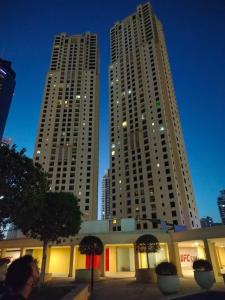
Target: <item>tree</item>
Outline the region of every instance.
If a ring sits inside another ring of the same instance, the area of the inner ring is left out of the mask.
[[[32,160],[25,155],[25,151],[24,147],[21,151],[16,151],[16,147],[14,144],[11,148],[8,146],[4,145],[0,147],[0,234],[6,228],[7,224],[11,222],[11,216],[18,213],[22,207],[24,207],[23,202],[33,198],[34,195],[47,191],[49,188],[47,178],[47,174],[43,172],[40,165],[35,166]]]
[[[148,270],[150,267],[148,254],[150,253],[154,253],[159,251],[160,247],[160,245],[157,238],[153,235],[147,234],[140,236],[137,240],[135,245],[137,252],[142,253],[146,253],[146,255]]]
[[[44,282],[47,254],[47,249],[49,242],[57,242],[60,238],[72,236],[76,234],[79,231],[81,222],[81,215],[78,204],[78,200],[72,193],[54,192],[44,192],[46,193],[37,194],[31,201],[27,200],[24,204],[25,205],[21,210],[19,214],[15,215],[12,219],[13,222],[17,227],[21,229],[24,234],[29,237],[41,240],[43,243],[43,253],[41,271],[41,282]]]
[[[80,243],[79,248],[80,253],[83,254],[91,256],[91,291],[93,291],[94,277],[94,256],[97,255],[101,255],[104,249],[103,243],[102,242],[98,237],[94,236],[87,236],[83,238]]]

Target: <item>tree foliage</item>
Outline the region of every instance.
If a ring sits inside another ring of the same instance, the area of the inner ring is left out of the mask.
[[[25,205],[17,216],[13,219],[13,223],[17,225],[22,231],[26,236],[41,240],[42,241],[52,242],[56,241],[61,237],[68,237],[77,233],[80,227],[81,221],[81,214],[79,208],[77,199],[72,193],[54,192],[47,192],[36,195],[31,201],[26,201]]]
[[[0,146],[0,228],[3,230],[12,220],[24,206],[27,202],[38,194],[42,192],[43,193],[49,189],[48,185],[47,176],[42,170],[40,165],[35,166],[32,160],[25,155],[25,148],[18,152],[15,145],[11,147],[3,145],[4,146]]]
[[[148,268],[150,267],[148,254],[150,253],[154,253],[159,251],[160,247],[160,245],[158,240],[154,235],[148,234],[147,234],[140,236],[136,241],[135,248],[136,246],[136,251],[142,253],[146,253],[146,256]]]
[[[103,251],[104,247],[102,242],[98,237],[94,236],[85,236],[81,241],[79,246],[79,250],[81,254],[92,255],[101,255]]]

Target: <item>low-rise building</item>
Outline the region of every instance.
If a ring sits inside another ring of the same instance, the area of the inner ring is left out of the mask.
[[[143,234],[150,234],[156,236],[160,244],[160,250],[156,253],[149,253],[150,267],[154,268],[159,262],[167,260],[176,264],[179,276],[189,277],[193,277],[192,263],[197,258],[207,258],[212,264],[216,282],[222,281],[222,275],[225,271],[225,226],[216,226],[191,230],[176,232],[159,229],[145,230],[136,230],[136,221],[133,219],[123,219],[120,221],[121,231],[117,232],[112,231],[111,221],[109,220],[83,222],[80,232],[75,236],[66,239],[62,239],[60,244],[50,243],[48,249],[48,256],[46,272],[51,273],[53,277],[70,277],[75,276],[76,269],[84,269],[88,268],[89,262],[89,257],[79,253],[79,244],[83,237],[89,235],[96,236],[101,239],[104,246],[104,250],[102,255],[95,258],[95,268],[99,269],[102,276],[111,277],[135,277],[135,269],[147,267],[146,253],[137,253],[135,249],[136,240]],[[25,254],[31,254],[37,259],[40,267],[42,256],[42,241],[27,238],[20,235],[20,237],[12,239],[7,239],[0,241],[1,257],[11,257],[14,259]]]

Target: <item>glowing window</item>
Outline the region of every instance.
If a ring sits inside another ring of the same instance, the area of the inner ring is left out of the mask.
[[[122,125],[124,128],[127,127],[127,121],[124,121],[122,124]]]

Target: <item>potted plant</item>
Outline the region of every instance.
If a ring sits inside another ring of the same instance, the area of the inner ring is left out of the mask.
[[[157,281],[155,273],[155,270],[152,268],[150,268],[149,257],[149,253],[153,253],[157,252],[160,248],[160,245],[158,240],[154,235],[146,234],[141,236],[137,239],[135,246],[136,251],[139,253],[146,253],[147,268],[140,268],[136,269],[136,278],[137,282],[155,283]]]
[[[160,290],[163,294],[171,294],[176,293],[179,291],[180,287],[180,283],[179,278],[177,274],[177,270],[175,265],[173,263],[169,262],[160,262],[156,267],[155,271],[157,275],[157,280],[158,286]]]
[[[210,262],[206,260],[202,259],[198,259],[194,261],[193,265],[194,273],[194,277],[196,281],[201,288],[209,290],[212,286],[215,281],[214,275],[212,270],[212,266]]]
[[[102,242],[98,237],[94,236],[85,236],[81,241],[79,246],[79,250],[81,254],[83,254],[91,256],[91,270],[86,270],[80,269],[76,270],[76,280],[79,281],[86,281],[90,279],[91,279],[91,292],[93,292],[94,280],[98,280],[99,278],[99,270],[94,270],[94,256],[97,255],[101,255],[104,250],[104,246]]]

